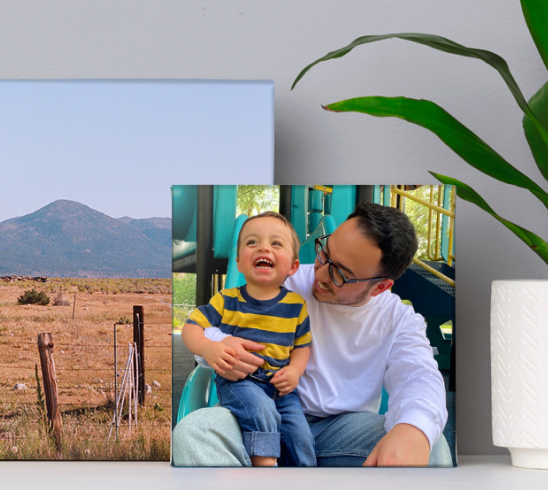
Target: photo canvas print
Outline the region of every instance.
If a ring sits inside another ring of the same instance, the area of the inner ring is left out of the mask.
[[[273,183],[273,82],[267,81],[136,80],[104,80],[22,81],[0,81],[2,103],[0,160],[3,171],[0,199],[0,460],[169,460],[171,427],[171,239],[172,229],[170,184],[178,177],[194,183],[229,182],[253,166],[263,182]]]
[[[455,187],[439,185],[172,185],[173,213],[173,345],[172,466],[384,466],[383,449],[393,444],[404,445],[414,459],[408,466],[452,467],[457,465],[455,423]]]

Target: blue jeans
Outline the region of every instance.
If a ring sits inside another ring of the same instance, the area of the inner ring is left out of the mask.
[[[229,381],[217,375],[215,382],[220,402],[223,407],[228,408],[238,420],[242,433],[244,446],[249,457],[256,456],[272,457],[279,458],[279,466],[316,466],[316,460],[314,448],[314,440],[301,407],[296,390],[282,397],[274,386],[268,382],[261,382],[248,378],[235,382]]]
[[[173,462],[174,466],[251,466],[251,462],[242,441],[242,433],[234,416],[227,410],[221,407],[213,407],[195,411],[180,421],[175,428],[172,435]],[[366,412],[360,413],[345,413],[325,418],[306,416],[315,441],[315,448],[318,466],[361,466],[377,443],[386,433],[384,427],[385,419],[383,415]],[[442,434],[431,450],[428,467],[453,467],[452,460],[448,444]]]

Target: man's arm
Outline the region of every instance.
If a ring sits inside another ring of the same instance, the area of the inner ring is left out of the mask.
[[[210,327],[205,330],[205,336],[210,339],[224,344],[232,348],[234,352],[232,356],[234,360],[231,371],[227,371],[221,375],[230,381],[234,381],[245,378],[249,374],[253,373],[258,367],[262,365],[264,361],[257,356],[247,351],[252,350],[258,351],[264,349],[264,345],[248,340],[222,333],[220,329],[216,327]],[[209,365],[203,362],[202,359],[197,357],[197,362],[204,367]]]
[[[204,329],[196,324],[186,323],[183,327],[181,335],[184,343],[189,350],[194,354],[202,356],[213,369],[220,374],[224,374],[227,370],[231,370],[235,360],[232,355],[235,354],[234,349],[225,344],[207,339],[204,334]]]
[[[444,382],[433,356],[431,347],[425,334],[426,325],[422,316],[414,313],[412,307],[402,305],[402,315],[387,363],[387,369],[384,379],[384,385],[390,396],[385,425],[387,433],[379,442],[366,462],[366,465],[427,466],[430,451],[444,428],[447,418]]]

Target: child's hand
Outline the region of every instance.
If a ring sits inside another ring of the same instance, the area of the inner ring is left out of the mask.
[[[210,341],[203,347],[202,355],[210,366],[217,372],[220,374],[224,374],[226,370],[231,370],[233,365],[236,361],[233,356],[235,355],[235,350],[227,345],[220,342]]]
[[[294,366],[289,365],[282,368],[275,373],[272,378],[271,382],[276,388],[280,393],[281,396],[288,394],[294,390],[297,386],[301,374],[298,368]]]

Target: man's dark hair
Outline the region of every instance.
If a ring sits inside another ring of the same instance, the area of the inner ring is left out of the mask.
[[[415,229],[413,225],[405,214],[396,208],[369,203],[359,203],[347,219],[357,218],[358,228],[364,236],[375,243],[381,250],[382,254],[380,276],[395,280],[401,276],[411,263],[418,247]]]

